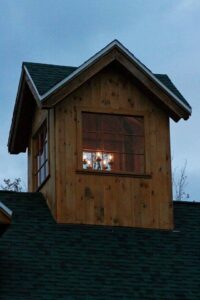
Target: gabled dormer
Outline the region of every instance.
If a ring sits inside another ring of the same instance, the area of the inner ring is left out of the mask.
[[[191,107],[176,88],[167,75],[159,74],[154,74],[145,66],[119,42],[115,40],[79,67],[69,67],[29,63],[24,63],[14,112],[8,145],[10,153],[16,154],[28,150],[28,179],[29,191],[41,191],[44,195],[55,219],[60,223],[77,223],[127,226],[168,229],[173,228],[171,173],[169,118],[177,122],[182,118],[187,120],[191,114]]]

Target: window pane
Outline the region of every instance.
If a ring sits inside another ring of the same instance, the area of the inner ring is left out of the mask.
[[[85,113],[83,113],[83,169],[89,169],[111,171],[113,170],[118,171],[125,171],[137,173],[141,173],[144,172],[144,121],[143,117],[137,117],[117,115]]]
[[[36,182],[38,188],[46,178],[48,175],[49,170],[48,169],[48,140],[46,122],[39,131],[36,137],[35,138],[35,166]]]
[[[42,183],[45,179],[46,178],[45,173],[45,166],[44,166],[40,169],[39,174],[40,172],[40,183]]]
[[[44,166],[45,168],[45,180],[46,178],[47,177],[49,173],[48,166],[48,161],[46,161]]]
[[[104,145],[104,151],[111,151],[116,152],[114,151],[121,152],[123,151],[122,145],[123,147],[123,136],[115,133],[104,133],[103,137]]]
[[[105,132],[110,132],[114,133],[119,132],[117,133],[122,132],[122,118],[121,116],[111,115],[103,115],[102,118],[102,130]]]
[[[134,153],[137,154],[144,154],[144,137],[135,137],[134,140]]]
[[[43,165],[45,160],[45,153],[44,149],[41,149],[40,158],[40,164]]]
[[[124,116],[123,119],[123,132],[124,134],[139,135],[143,135],[144,133],[144,125],[143,118],[141,117],[136,117]]]
[[[45,160],[48,159],[48,145],[46,141],[45,146]]]
[[[99,130],[100,128],[100,124],[101,120],[99,116],[100,116],[99,114],[87,113],[83,113],[82,117],[83,123],[82,122],[83,127],[83,131],[93,131],[95,132]]]
[[[134,140],[133,136],[124,136],[124,151],[122,152],[130,153],[134,153]]]
[[[129,171],[130,172],[134,172],[135,170],[134,156],[135,157],[133,154],[125,154],[123,155],[124,159],[124,166],[123,166],[125,170]]]
[[[124,148],[123,152],[130,153],[140,154],[144,154],[144,137],[142,136],[124,136]]]
[[[102,144],[100,135],[98,133],[88,132],[84,132],[83,135],[83,149],[86,150],[95,150],[100,149],[102,148]]]
[[[125,153],[124,153],[120,155],[120,163],[121,169],[122,171],[126,171],[135,173],[140,174],[144,173],[144,155],[137,155]]]

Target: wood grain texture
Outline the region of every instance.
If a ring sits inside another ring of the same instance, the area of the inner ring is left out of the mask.
[[[173,227],[172,214],[171,169],[169,133],[169,118],[167,112],[158,106],[126,71],[118,66],[114,65],[105,68],[96,75],[91,78],[69,95],[62,94],[63,100],[55,106],[55,153],[56,191],[57,221],[61,223],[74,223],[95,224],[152,228],[169,229]],[[145,116],[145,172],[152,175],[144,178],[125,177],[118,174],[111,176],[101,176],[78,172],[82,165],[81,134],[81,112],[88,111],[121,114],[125,112],[131,115],[136,115],[140,114]]]
[[[116,48],[114,48],[91,64],[68,82],[56,90],[45,99],[43,101],[43,106],[47,108],[51,107],[64,99],[64,97],[72,93],[84,84],[88,82],[88,80],[103,70],[105,67],[114,62],[122,66],[132,74],[132,75],[142,87],[145,91],[145,92],[150,94],[153,99],[157,102],[157,105],[161,105],[163,109],[167,110],[170,117],[177,121],[181,118],[188,119],[189,115],[178,103],[168,92],[152,79],[149,75],[144,73],[138,65],[137,63],[132,60],[120,50]],[[113,108],[118,105],[116,100],[118,99],[120,94],[118,89],[114,89],[116,91],[109,95],[109,100],[112,104]],[[117,86],[118,82],[114,80],[107,81],[106,80],[102,83],[105,89],[104,93],[106,93],[109,88],[110,84]]]

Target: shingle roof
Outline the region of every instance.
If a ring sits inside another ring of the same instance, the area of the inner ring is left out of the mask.
[[[34,63],[28,62],[24,62],[23,65],[26,66],[38,91],[40,95],[44,94],[69,75],[75,70],[78,68],[74,67],[66,66],[62,66],[47,64]]]
[[[77,69],[77,67],[65,66],[54,65],[48,64],[33,63],[29,62],[24,62],[23,65],[27,68],[30,75],[40,95],[43,95],[73,72]],[[158,80],[162,83],[181,100],[187,105],[190,107],[189,103],[186,100],[181,94],[166,74],[154,74]]]
[[[41,194],[37,193],[10,193],[0,192],[0,200],[13,210],[13,222],[7,231],[0,240],[0,298],[4,300],[43,299],[47,300],[80,299],[161,299],[169,300],[178,299],[200,299],[200,204],[175,203],[174,208],[176,224],[176,231],[169,231],[149,230],[130,228],[77,225],[63,225],[55,223]]]
[[[176,87],[171,80],[168,75],[164,74],[154,74],[158,80],[159,80],[170,90],[181,100],[187,105],[190,107],[192,107],[189,104],[179,91]]]

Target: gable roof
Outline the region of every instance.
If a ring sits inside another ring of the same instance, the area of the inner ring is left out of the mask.
[[[7,193],[0,193],[0,199],[14,211],[12,224],[0,240],[0,270],[1,296],[3,300],[18,299],[102,299],[190,299],[200,299],[200,217],[200,203],[174,202],[175,230],[171,231],[115,227],[56,224],[51,215],[43,197],[38,193]]]
[[[23,65],[29,73],[34,83],[39,95],[41,96],[48,92],[51,89],[57,84],[61,82],[64,78],[68,77],[71,73],[77,69],[77,67],[63,66],[49,64],[45,64],[28,62],[24,62]]]
[[[117,40],[114,40],[101,50],[94,55],[80,66],[75,69],[71,73],[67,73],[66,75],[62,80],[58,82],[44,93],[41,95],[36,86],[27,68],[25,62],[24,67],[25,71],[29,79],[32,83],[34,89],[37,96],[40,101],[44,101],[45,100],[68,82],[75,78],[101,58],[111,51],[113,49],[117,49],[129,58],[131,62],[135,63],[138,68],[148,77],[156,84],[162,89],[170,96],[172,97],[175,103],[176,103],[186,110],[190,116],[191,112],[191,107],[189,104],[177,90],[176,88],[171,90],[168,86],[172,87],[173,84],[163,84],[162,80],[163,76],[156,76],[142,63],[126,48]],[[168,81],[165,77],[164,82]]]
[[[10,153],[15,154],[26,151],[33,113],[36,105],[41,109],[48,109],[54,106],[65,97],[71,93],[104,68],[109,65],[116,62],[128,71],[145,90],[149,93],[151,98],[155,100],[157,104],[162,106],[173,120],[177,121],[182,118],[187,120],[191,114],[192,110],[190,106],[171,81],[167,75],[163,74],[154,74],[143,64],[127,49],[118,41],[116,39],[77,68],[53,65],[30,63],[23,63],[21,77],[17,94],[10,131],[8,143],[8,149]]]
[[[73,72],[79,68],[75,67],[67,66],[63,66],[48,64],[42,64],[38,63],[24,62],[23,65],[26,69],[32,79],[37,90],[39,95],[41,96],[41,98],[51,90],[57,85],[68,78],[68,76],[73,74]],[[181,100],[186,105],[191,108],[189,104],[175,86],[169,77],[165,74],[153,74],[157,80],[158,80],[168,89]]]

